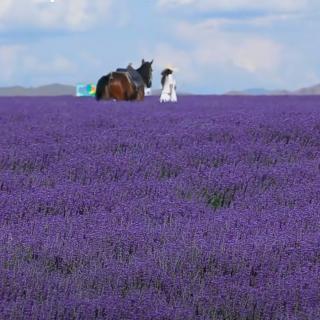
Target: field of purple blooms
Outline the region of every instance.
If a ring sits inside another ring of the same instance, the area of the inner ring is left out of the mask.
[[[0,98],[0,319],[100,319],[173,320],[177,319],[248,320],[320,319],[320,97],[253,97],[185,96],[176,104],[159,104],[156,97],[148,97],[141,103],[97,102],[92,99],[68,97],[44,98]]]

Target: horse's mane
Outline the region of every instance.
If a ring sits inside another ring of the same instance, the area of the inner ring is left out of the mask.
[[[161,84],[163,88],[165,81],[165,80],[168,75],[173,73],[173,71],[169,69],[164,69],[161,73],[162,78],[161,79]]]

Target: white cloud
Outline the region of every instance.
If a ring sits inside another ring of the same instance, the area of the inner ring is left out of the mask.
[[[280,45],[271,40],[260,38],[251,38],[243,41],[239,47],[231,46],[230,49],[234,51],[230,58],[234,65],[244,69],[249,72],[272,72],[276,71],[281,64],[282,60],[282,49]]]
[[[191,59],[201,65],[209,66],[218,66],[222,64],[226,66],[240,68],[247,72],[255,73],[266,72],[272,73],[278,68],[282,61],[282,46],[274,41],[264,37],[245,33],[226,31],[220,29],[221,21],[213,20],[209,20],[202,23],[194,24],[184,22],[177,25],[176,32],[178,37],[183,39],[193,45],[193,50],[189,53],[193,56]]]
[[[198,76],[191,67],[193,66],[192,59],[193,57],[187,52],[184,50],[176,48],[164,43],[161,43],[156,45],[151,54],[156,62],[155,67],[155,71],[161,71],[168,65],[174,66],[180,70],[183,70],[183,75],[184,81],[188,82],[192,82],[197,80]]]
[[[0,10],[0,18],[2,18],[8,13],[11,6],[12,6],[13,2],[12,0],[3,0],[1,1]]]
[[[285,11],[289,12],[296,11],[307,8],[311,3],[315,3],[314,0],[267,0],[269,1],[261,0],[197,0],[158,0],[158,6],[162,8],[171,8],[176,7],[189,6],[196,10],[216,10],[220,11],[241,10],[264,10],[281,11]]]
[[[0,45],[0,60],[1,78],[4,80],[10,81],[14,77],[18,60],[19,55],[23,52],[24,48],[22,46],[18,45]]]
[[[263,17],[255,17],[246,20],[246,24],[254,28],[237,28],[243,26],[243,20],[223,18],[208,19],[198,23],[183,21],[172,24],[171,29],[176,39],[169,44],[164,44],[156,47],[157,62],[162,61],[172,61],[180,68],[179,77],[189,88],[206,86],[207,90],[219,90],[241,89],[253,87],[265,87],[271,89],[294,89],[319,82],[319,69],[314,63],[314,59],[309,61],[307,57],[313,57],[313,53],[294,45],[290,41],[286,42],[275,36],[274,32],[268,33],[260,33],[254,26],[266,27],[275,22],[290,20],[300,15],[298,14],[280,14]],[[181,45],[188,49],[183,50],[179,49]]]
[[[66,74],[72,72],[76,70],[74,63],[70,61],[70,60],[63,56],[59,55],[54,56],[46,61],[45,61],[38,57],[36,57],[30,54],[26,54],[23,58],[22,63],[24,71],[29,72],[34,75],[37,74],[41,74],[52,75],[58,73],[62,73]]]
[[[111,8],[112,0],[56,0],[53,4],[48,0],[1,0],[0,11],[0,30],[6,30],[15,29],[23,27],[35,27],[47,29],[86,30],[97,23],[99,21],[106,18]]]
[[[299,19],[303,19],[303,15],[296,13],[280,13],[276,14],[271,14],[252,17],[248,17],[244,19],[239,18],[217,17],[205,20],[202,24],[204,26],[205,24],[207,28],[218,28],[233,27],[236,29],[239,25],[243,27],[265,27],[274,26],[275,24],[284,23]]]
[[[74,62],[63,56],[58,54],[47,54],[45,58],[33,52],[32,48],[20,45],[2,45],[0,48],[1,85],[7,85],[16,84],[16,79],[18,78],[22,79],[32,77],[33,81],[39,78],[45,77],[49,79],[61,78],[64,76],[69,78],[75,74],[78,69]]]
[[[115,66],[124,66],[131,62],[138,67],[140,57],[154,59],[155,78],[159,76],[159,71],[167,64],[175,65],[180,69],[176,75],[179,87],[186,87],[188,91],[204,88],[210,92],[214,91],[261,86],[272,88],[295,88],[309,84],[319,82],[319,67],[317,55],[319,45],[317,33],[320,0],[155,0],[159,10],[144,11],[145,5],[129,0],[57,0],[53,4],[48,0],[0,0],[0,33],[8,44],[0,43],[0,53],[1,85],[12,84],[40,84],[44,82],[68,81],[70,83],[85,79],[93,80],[99,74],[109,71]],[[48,30],[95,31],[82,33],[73,38],[71,32],[66,36],[59,37],[60,32],[51,34]],[[113,49],[106,54],[105,47],[106,40],[100,41],[108,37]],[[30,29],[37,32],[41,30],[41,38],[34,37],[35,32],[27,33]],[[154,79],[154,86],[158,87],[160,79]],[[103,23],[105,28],[96,28]],[[123,28],[129,24],[131,29]],[[117,41],[120,38],[129,41]],[[18,43],[12,46],[13,40]]]
[[[175,46],[179,47],[183,43],[191,63],[187,70],[188,75],[193,68],[202,78],[203,84],[206,83],[213,88],[224,86],[229,88],[233,85],[237,88],[264,86],[268,88],[285,88],[292,89],[300,87],[306,83],[310,84],[319,82],[319,67],[315,65],[314,53],[319,45],[317,40],[316,33],[320,8],[320,0],[267,0],[158,0],[157,5],[161,13],[174,17],[178,16],[178,22],[173,23],[171,29],[176,37],[176,44],[171,41],[171,50],[174,54]],[[190,81],[190,86],[197,85],[197,81]],[[315,41],[310,43],[313,34]],[[217,81],[215,75],[221,80]],[[181,77],[184,71],[182,68]]]

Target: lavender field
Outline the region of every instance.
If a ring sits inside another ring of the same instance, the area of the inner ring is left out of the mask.
[[[320,97],[229,97],[191,96],[180,98],[178,104],[159,104],[157,98],[149,97],[142,103],[98,103],[92,99],[67,97],[51,98],[0,98],[0,319],[153,319],[157,320],[194,319],[229,320],[320,319]]]

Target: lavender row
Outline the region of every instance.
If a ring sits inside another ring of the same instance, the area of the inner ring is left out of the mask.
[[[0,250],[0,315],[7,318],[72,319],[315,319],[320,316],[319,263],[320,166],[319,157],[320,137],[319,98],[311,97],[182,97],[177,105],[159,105],[155,98],[148,98],[142,103],[97,103],[92,100],[67,97],[57,98],[1,98],[0,103]]]

